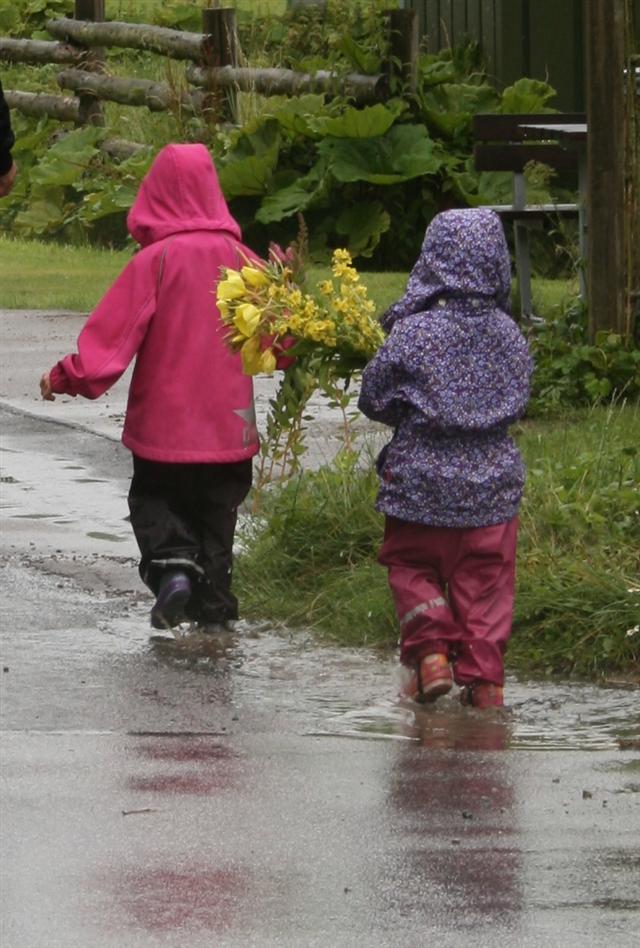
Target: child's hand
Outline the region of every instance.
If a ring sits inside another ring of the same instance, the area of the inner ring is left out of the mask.
[[[45,372],[40,379],[40,388],[42,399],[49,401],[54,401],[55,397],[52,391],[49,371]]]

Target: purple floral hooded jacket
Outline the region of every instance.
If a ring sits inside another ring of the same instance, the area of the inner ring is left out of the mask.
[[[377,465],[381,480],[376,509],[405,521],[445,527],[480,527],[508,521],[517,513],[524,486],[524,464],[508,432],[509,425],[523,415],[527,405],[532,362],[525,339],[509,315],[510,259],[500,219],[494,212],[484,209],[449,210],[436,216],[428,227],[419,259],[412,270],[404,296],[387,311],[381,321],[389,337],[364,370],[358,407],[367,417],[394,427],[393,437],[380,454]]]

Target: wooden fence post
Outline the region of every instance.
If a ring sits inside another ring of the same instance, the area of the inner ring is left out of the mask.
[[[608,0],[585,0],[587,113],[588,121],[588,278],[589,334],[592,341],[599,330],[620,333],[628,342],[633,338],[640,288],[640,228],[638,224],[638,163],[640,159],[638,136],[640,125],[638,98],[635,93],[632,71],[633,20],[631,0],[612,3]]]
[[[105,126],[104,109],[100,99],[93,95],[80,93],[78,97],[79,103],[78,125],[84,125]],[[101,22],[105,20],[105,0],[75,0],[74,17],[78,20]],[[99,71],[105,60],[105,51],[101,48],[86,49],[83,67],[90,71]]]
[[[389,38],[389,52],[391,59],[389,70],[391,75],[397,67],[394,61],[400,61],[400,74],[411,92],[415,92],[417,87],[417,80],[419,45],[419,25],[418,14],[415,9],[393,9],[384,12]]]
[[[239,58],[239,47],[236,26],[236,8],[215,8],[203,9],[202,14],[203,30],[202,61],[205,69],[214,67],[237,66]],[[238,112],[237,89],[230,88],[226,90],[215,89],[205,101],[204,112],[212,116],[213,120],[225,120],[236,124]]]
[[[627,339],[640,347],[640,3],[636,0],[625,0],[625,51],[626,69],[625,92],[627,106],[625,127],[626,157],[625,241],[627,253],[627,275],[625,324]]]

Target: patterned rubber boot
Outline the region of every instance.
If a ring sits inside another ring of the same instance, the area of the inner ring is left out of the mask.
[[[403,692],[406,696],[421,704],[434,702],[437,698],[449,692],[453,684],[453,678],[447,655],[443,653],[434,653],[424,656],[421,661],[417,663],[415,671]]]
[[[460,694],[460,700],[463,705],[471,706],[477,709],[486,709],[492,707],[504,707],[503,687],[487,682],[477,682],[463,688]]]
[[[156,629],[165,629],[174,627],[185,620],[185,607],[191,595],[191,582],[187,574],[181,571],[172,571],[166,573],[161,580],[156,601],[151,611],[151,626]]]

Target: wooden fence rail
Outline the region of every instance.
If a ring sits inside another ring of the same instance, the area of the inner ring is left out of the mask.
[[[312,74],[302,73],[283,68],[220,67],[204,68],[193,65],[187,68],[186,74],[190,83],[210,90],[218,88],[235,88],[241,91],[254,91],[258,94],[295,96],[313,92],[348,96],[359,104],[365,104],[383,100],[388,94],[388,77],[382,74],[371,76],[356,74],[339,75],[330,71],[320,70]]]
[[[0,37],[0,59],[9,62],[19,62],[37,64],[51,63],[56,64],[81,64],[85,58],[84,51],[67,43],[25,39],[16,39],[4,37]]]
[[[203,33],[195,33],[144,24],[104,21],[104,0],[76,0],[75,19],[63,18],[48,21],[47,28],[54,40],[49,41],[0,37],[0,60],[38,64],[51,63],[76,67],[62,70],[58,76],[59,86],[77,93],[73,98],[6,90],[6,98],[11,107],[30,115],[45,116],[78,124],[104,124],[102,101],[112,101],[131,106],[143,106],[153,111],[181,108],[233,122],[237,121],[237,91],[252,91],[259,94],[295,96],[311,92],[346,96],[359,105],[383,101],[389,95],[389,77],[395,65],[379,75],[339,74],[324,69],[311,74],[276,68],[254,68],[238,65],[241,58],[237,37],[234,8],[203,9]],[[107,76],[104,51],[110,47],[144,50],[173,59],[190,61],[185,80],[196,89],[178,90],[168,83]],[[386,15],[390,33],[393,62],[409,57],[417,41],[417,17],[390,10]],[[410,82],[414,77],[413,64],[407,63],[403,73]]]
[[[68,89],[80,95],[91,96],[132,106],[145,106],[151,111],[164,111],[172,107],[178,106],[193,111],[203,110],[204,93],[191,93],[187,91],[176,91],[167,83],[141,79],[119,78],[90,73],[79,69],[68,69],[60,72],[57,77],[58,84],[64,89]]]
[[[77,123],[79,119],[79,102],[77,98],[51,95],[11,90],[5,90],[4,95],[9,108],[17,110],[26,115],[40,118],[46,115],[59,121]]]
[[[144,24],[135,24],[115,21],[103,22],[83,22],[77,19],[62,18],[48,21],[46,25],[47,30],[51,35],[64,42],[72,42],[78,46],[91,47],[115,47],[145,50],[173,58],[199,61],[205,58],[203,50],[205,36],[201,34]]]

